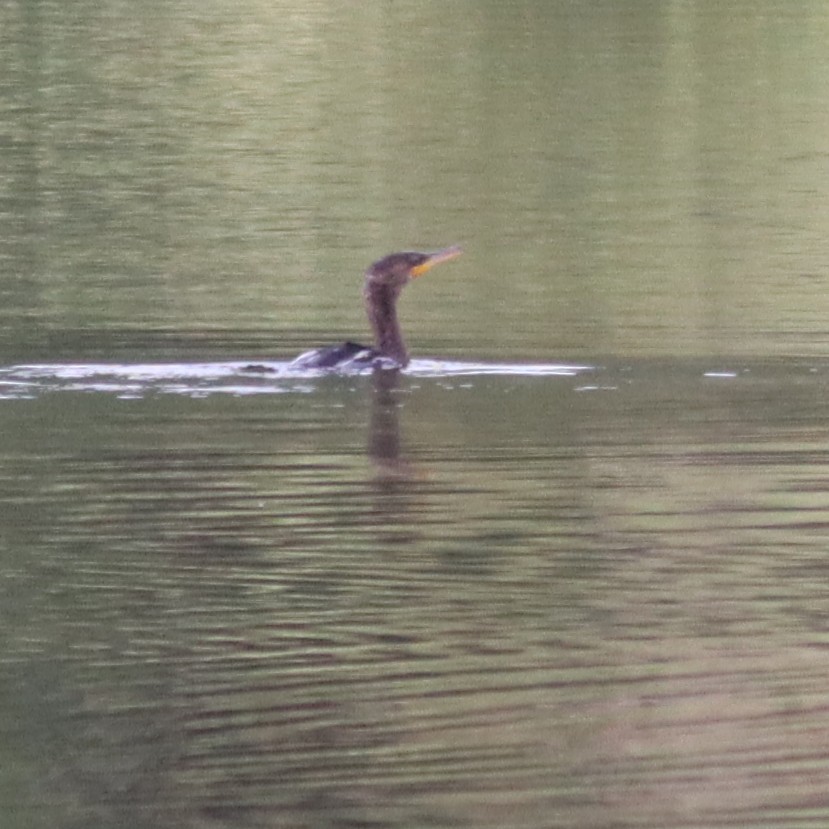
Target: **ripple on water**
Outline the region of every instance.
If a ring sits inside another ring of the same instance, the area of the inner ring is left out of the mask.
[[[342,826],[577,827],[613,825],[657,829],[758,825],[827,826],[825,678],[829,670],[825,617],[825,537],[829,526],[826,368],[805,365],[664,363],[595,368],[414,361],[398,396],[368,378],[296,374],[285,364],[40,365],[0,369],[0,384],[34,400],[4,407],[0,481],[5,500],[0,605],[3,609],[4,741],[7,791],[16,785],[61,813],[74,809],[72,825],[114,825],[140,807],[146,825]],[[128,395],[145,399],[143,406],[109,405]],[[259,397],[229,400],[250,386]],[[295,390],[311,397],[260,396]]]
[[[315,388],[312,382],[332,373],[295,366],[289,362],[220,362],[216,363],[151,363],[121,364],[111,363],[45,364],[21,365],[0,369],[0,399],[28,399],[47,393],[62,391],[97,392],[127,398],[159,393],[197,397],[218,394],[238,396],[268,394],[313,392]],[[593,370],[589,366],[554,363],[549,364],[487,363],[426,360],[414,360],[405,371],[406,375],[424,378],[474,377],[483,375],[498,376],[541,377],[549,376],[570,377]],[[342,376],[370,375],[372,369],[366,368],[341,372]]]

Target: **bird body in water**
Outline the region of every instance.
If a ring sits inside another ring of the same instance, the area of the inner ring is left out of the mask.
[[[390,254],[372,264],[366,271],[363,292],[364,304],[374,336],[374,347],[365,346],[355,342],[348,342],[307,352],[299,356],[292,362],[292,366],[303,368],[328,369],[351,367],[376,366],[392,368],[403,368],[409,363],[409,356],[398,321],[396,303],[403,289],[410,280],[424,274],[435,265],[459,256],[462,252],[461,247],[453,246],[433,252],[403,252]]]

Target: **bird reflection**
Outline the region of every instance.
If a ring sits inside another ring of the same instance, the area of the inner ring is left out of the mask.
[[[409,478],[410,468],[407,462],[401,458],[401,442],[399,413],[400,405],[395,394],[398,389],[400,371],[396,368],[378,368],[372,372],[372,397],[369,426],[368,452],[381,479],[390,480]]]

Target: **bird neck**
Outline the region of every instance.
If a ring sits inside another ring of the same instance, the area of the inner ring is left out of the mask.
[[[363,293],[367,313],[374,335],[375,347],[382,356],[390,357],[402,366],[408,364],[408,354],[397,317],[396,304],[401,288],[375,282],[370,277],[366,279]]]

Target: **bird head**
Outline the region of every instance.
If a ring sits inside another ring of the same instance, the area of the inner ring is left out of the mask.
[[[401,252],[388,255],[372,264],[366,272],[366,276],[368,281],[377,285],[385,285],[398,291],[413,278],[421,276],[437,264],[457,257],[463,252],[459,246],[454,246],[432,252]]]

